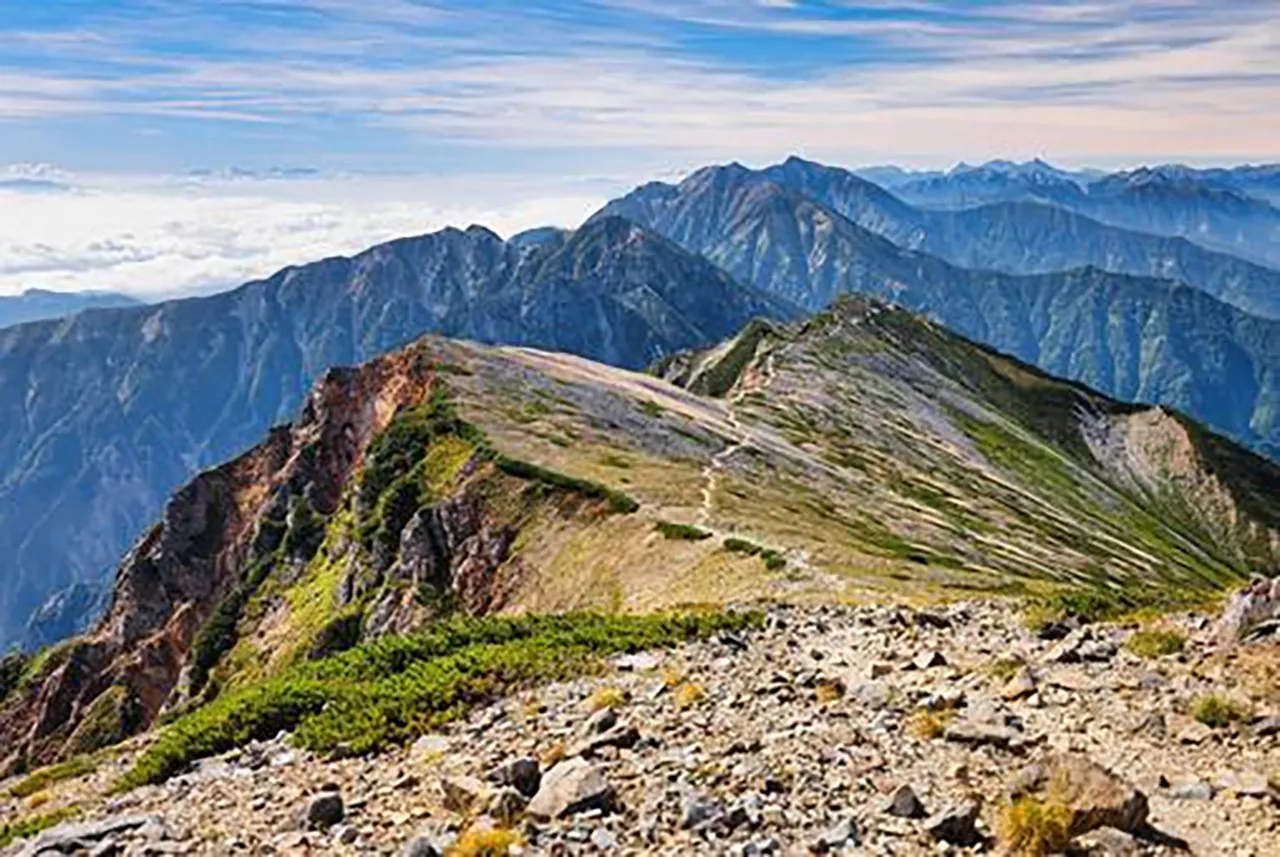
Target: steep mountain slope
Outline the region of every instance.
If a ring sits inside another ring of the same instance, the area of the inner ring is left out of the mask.
[[[185,485],[120,567],[110,610],[93,631],[29,662],[0,707],[0,741],[11,765],[97,748],[153,721],[162,710],[191,706],[365,639],[419,627],[446,613],[547,612],[578,608],[628,610],[763,597],[799,601],[854,598],[879,592],[1014,591],[1051,584],[1097,588],[1136,596],[1210,590],[1254,571],[1280,569],[1280,468],[1164,409],[1123,405],[989,351],[907,312],[864,298],[844,298],[829,312],[794,327],[755,325],[717,349],[668,357],[661,370],[685,387],[564,355],[429,339],[355,369],[332,369],[313,391],[297,424],[274,429],[263,444]],[[269,707],[250,705],[238,727],[243,737],[280,729]],[[698,395],[697,389],[724,390],[723,399]]]
[[[1280,271],[1225,254],[1212,251],[1186,240],[1108,226],[1067,209],[1034,201],[998,202],[960,210],[933,210],[911,206],[851,172],[794,157],[760,172],[767,179],[819,202],[866,229],[876,233],[905,248],[920,250],[959,266],[1021,274],[1052,272],[1087,266],[1120,273],[1174,280],[1199,288],[1218,299],[1264,318],[1280,318]]]
[[[0,549],[4,586],[0,587],[0,643],[12,640],[31,611],[58,588],[102,575],[160,507],[164,497],[195,471],[249,446],[271,425],[292,416],[313,380],[331,365],[367,359],[431,331],[495,342],[540,345],[635,368],[674,350],[720,340],[755,316],[788,317],[795,311],[774,299],[742,287],[705,261],[630,222],[606,219],[571,234],[554,232],[507,242],[479,226],[391,242],[349,259],[331,259],[284,272],[225,294],[134,309],[98,312],[0,331]]]
[[[1200,245],[1274,266],[1280,265],[1280,209],[1221,176],[1175,167],[1144,168],[1107,175],[1082,185],[1068,179],[1053,179],[1054,173],[1033,170],[1030,174],[987,166],[896,184],[893,192],[911,203],[940,208],[965,208],[994,202],[1040,201],[1070,209],[1105,223],[1152,234],[1184,237]],[[1253,173],[1241,173],[1241,181],[1248,183],[1252,174],[1262,183],[1269,174],[1263,169]]]
[[[0,328],[28,322],[61,317],[89,309],[134,306],[139,301],[124,295],[101,292],[56,292],[39,289],[29,289],[17,295],[0,295]]]
[[[964,335],[985,342],[1051,372],[1083,382],[1123,399],[1162,403],[1185,411],[1223,432],[1273,456],[1280,455],[1280,322],[1249,316],[1197,290],[1165,281],[1114,274],[1091,268],[1025,277],[957,268],[929,255],[904,249],[856,225],[813,200],[782,187],[738,165],[702,169],[677,186],[650,184],[607,206],[601,214],[635,218],[712,260],[737,278],[816,310],[845,291],[880,296],[928,314]]]

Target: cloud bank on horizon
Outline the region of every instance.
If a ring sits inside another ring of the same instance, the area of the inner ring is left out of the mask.
[[[507,232],[544,221],[573,226],[594,203],[636,182],[722,159],[764,163],[794,153],[845,164],[890,161],[926,167],[1005,156],[1114,167],[1138,162],[1275,160],[1280,131],[1280,0],[869,0],[437,0],[84,0],[74,3],[0,0],[0,161],[20,165],[1,171],[0,287],[102,288],[154,295],[212,288],[267,273],[278,266],[448,224],[484,220]]]

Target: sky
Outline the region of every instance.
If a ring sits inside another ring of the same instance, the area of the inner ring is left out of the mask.
[[[573,227],[606,199],[650,179],[669,179],[710,162],[770,163],[793,153],[843,166],[890,162],[923,168],[1003,157],[1112,168],[1171,161],[1197,164],[1280,161],[1280,0],[870,0],[433,0],[0,0],[0,294],[29,287],[115,290],[153,298],[224,288],[290,264],[357,250],[397,236],[480,221],[504,235],[545,223]]]

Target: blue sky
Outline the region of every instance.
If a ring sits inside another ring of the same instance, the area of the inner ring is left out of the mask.
[[[1112,167],[1150,161],[1229,162],[1280,159],[1280,0],[1078,0],[1012,3],[993,0],[522,0],[242,0],[0,0],[0,173],[60,175],[92,197],[22,199],[32,222],[0,229],[0,292],[28,285],[119,287],[148,292],[214,287],[308,252],[352,250],[389,232],[484,216],[515,229],[537,215],[571,225],[593,201],[650,177],[667,177],[710,161],[770,162],[793,152],[845,165],[890,161],[926,167],[1004,157]],[[208,212],[178,232],[210,234],[234,228],[226,218],[258,209],[342,224],[303,242],[285,238],[305,233],[282,220],[258,224],[284,248],[187,246],[185,270],[136,261],[155,252],[158,209],[174,198],[197,199]],[[317,170],[304,181],[179,182],[172,179],[194,169],[264,171],[277,166]],[[122,246],[143,243],[105,270],[87,260],[87,245]],[[72,240],[55,233],[69,216],[76,220]],[[150,212],[122,228],[118,212]]]

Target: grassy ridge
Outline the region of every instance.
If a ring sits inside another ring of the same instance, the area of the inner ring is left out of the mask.
[[[121,789],[162,781],[197,759],[220,753],[255,739],[270,738],[282,730],[293,730],[299,745],[320,752],[363,753],[407,739],[465,714],[469,709],[521,684],[565,677],[579,673],[600,656],[680,643],[716,632],[759,625],[759,613],[669,613],[635,617],[588,614],[521,618],[453,619],[417,636],[381,639],[321,661],[302,664],[279,677],[228,694],[172,723],[118,784]]]

